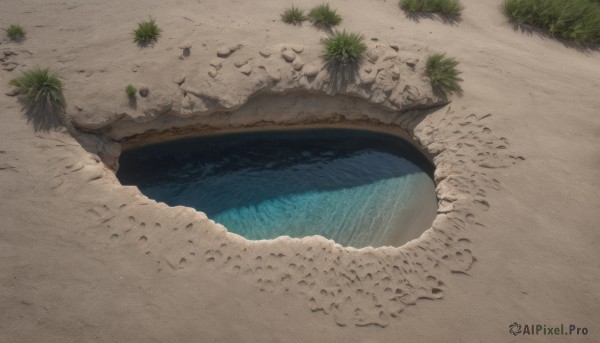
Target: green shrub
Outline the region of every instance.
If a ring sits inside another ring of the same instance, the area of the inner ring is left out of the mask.
[[[296,7],[292,6],[291,8],[286,9],[282,15],[281,16],[283,22],[291,24],[297,24],[307,19],[307,18],[304,14],[304,10],[300,9]]]
[[[17,41],[23,39],[26,33],[22,27],[18,25],[10,25],[8,28],[4,29],[9,39]]]
[[[134,36],[134,42],[135,42],[141,45],[147,45],[157,40],[160,35],[162,30],[155,23],[154,18],[149,20],[138,23],[138,28],[133,32]]]
[[[129,98],[135,98],[137,90],[133,85],[129,84],[128,84],[125,89],[126,93]]]
[[[322,43],[325,49],[321,57],[328,62],[332,62],[338,64],[348,64],[360,62],[363,54],[366,49],[366,45],[364,43],[364,37],[356,33],[349,33],[345,31],[335,31],[333,37],[323,40]]]
[[[462,73],[455,68],[460,63],[453,58],[447,57],[442,53],[436,53],[429,56],[426,63],[426,75],[430,78],[432,87],[436,90],[452,93],[462,94],[462,89],[458,82],[463,81],[458,76]]]
[[[459,0],[400,0],[399,5],[402,9],[408,12],[434,12],[444,14],[460,14],[464,8],[461,4]]]
[[[320,26],[328,26],[326,27],[338,25],[342,19],[340,15],[336,11],[331,9],[328,3],[324,3],[315,7],[309,12],[308,16],[313,23],[314,24]]]
[[[519,24],[531,24],[539,26],[547,30],[553,36],[571,40],[581,43],[600,43],[600,1],[596,0],[506,0],[503,4],[503,10],[505,14],[512,18]]]
[[[20,92],[20,97],[27,105],[37,109],[44,109],[52,111],[60,111],[64,109],[65,105],[65,101],[62,90],[62,82],[57,78],[55,74],[51,73],[48,68],[41,69],[37,67],[36,68],[23,72],[21,76],[10,81],[10,84],[18,88]]]

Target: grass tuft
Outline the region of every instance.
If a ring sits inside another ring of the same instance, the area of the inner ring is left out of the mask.
[[[324,3],[315,7],[309,12],[308,17],[313,23],[315,25],[328,27],[338,25],[342,20],[341,16],[333,9],[331,9],[328,3]]]
[[[133,32],[134,38],[134,42],[144,46],[156,41],[161,34],[161,30],[155,23],[154,18],[149,20],[138,23],[138,28]]]
[[[135,98],[137,90],[133,85],[129,84],[128,84],[125,89],[127,96],[131,99]]]
[[[8,28],[4,29],[9,39],[16,41],[23,39],[26,33],[22,27],[18,25],[10,25]]]
[[[400,0],[399,5],[402,9],[408,12],[432,12],[450,15],[460,14],[464,8],[459,0]]]
[[[574,41],[580,43],[600,43],[600,1],[596,0],[505,0],[502,6],[504,13],[515,20],[519,24],[531,24],[544,28],[553,36]]]
[[[281,16],[283,22],[296,25],[307,19],[307,18],[304,14],[304,10],[301,9],[293,6],[290,8],[286,9],[282,15]]]
[[[31,70],[24,71],[20,77],[11,80],[10,84],[18,88],[20,92],[20,98],[29,106],[35,109],[44,109],[50,111],[62,111],[65,106],[65,101],[62,89],[62,83],[55,74],[51,73],[48,68],[41,69],[37,67]]]
[[[361,61],[363,54],[366,49],[366,45],[364,43],[364,36],[354,33],[349,33],[345,31],[335,31],[333,36],[322,41],[325,49],[321,57],[329,63],[341,64],[344,65],[357,63]]]
[[[436,53],[429,56],[426,63],[426,75],[430,78],[432,87],[436,90],[451,93],[456,93],[460,95],[462,94],[462,89],[458,82],[463,81],[458,76],[462,73],[455,68],[460,63],[453,58],[447,57],[442,53]]]

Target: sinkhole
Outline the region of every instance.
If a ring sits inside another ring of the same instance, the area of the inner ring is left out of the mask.
[[[363,130],[326,128],[225,133],[186,138],[125,149],[120,156],[117,176],[123,185],[135,185],[148,197],[171,206],[184,205],[205,213],[209,218],[249,240],[273,239],[279,236],[302,237],[320,235],[345,246],[360,247],[398,246],[418,237],[430,227],[436,215],[437,203],[434,183],[432,179],[434,166],[421,152],[408,142],[395,135]]]

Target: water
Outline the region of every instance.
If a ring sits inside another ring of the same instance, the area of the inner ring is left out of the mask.
[[[411,145],[395,136],[365,131],[341,129],[316,129],[309,130],[239,133],[184,139],[125,150],[120,158],[120,167],[117,176],[124,185],[136,185],[148,197],[172,206],[181,205],[192,207],[202,212],[231,231],[253,240],[274,238],[284,235],[295,237],[320,235],[347,246],[360,247],[368,246],[399,245],[418,236],[431,225],[436,213],[437,204],[430,163]]]

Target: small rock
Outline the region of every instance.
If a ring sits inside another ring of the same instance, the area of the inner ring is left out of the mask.
[[[397,55],[396,53],[393,53],[389,52],[391,53],[387,53],[383,56],[382,60],[385,61],[394,59],[398,56]]]
[[[363,85],[369,85],[374,83],[376,79],[376,75],[372,74],[360,73],[359,74],[360,83]]]
[[[390,44],[389,46],[394,50],[397,52],[399,51],[400,47],[398,44]]]
[[[294,62],[293,65],[293,66],[296,71],[300,71],[303,68],[304,64],[301,60],[297,58]]]
[[[260,50],[260,55],[266,58],[270,57],[272,53],[273,52],[269,49],[262,49],[264,50]]]
[[[235,67],[239,68],[247,64],[249,60],[250,59],[241,59],[243,60],[239,60],[235,62],[234,63]]]
[[[367,73],[371,73],[372,69],[372,67],[368,66],[364,67],[363,70]]]
[[[319,72],[319,69],[315,66],[310,64],[303,67],[303,74],[308,77],[312,77],[316,76]]]
[[[6,71],[11,71],[15,69],[18,65],[17,63],[13,62],[2,62],[1,65],[2,65],[2,69]]]
[[[192,103],[190,97],[191,96],[185,95],[182,100],[181,103],[181,108],[190,111],[192,107]]]
[[[20,92],[21,91],[17,88],[13,88],[15,87],[12,88],[5,92],[6,95],[9,96],[15,96],[19,94]]]
[[[304,48],[305,47],[299,46],[294,46],[291,48],[294,52],[299,53],[303,52]]]
[[[374,63],[378,60],[379,56],[378,52],[374,49],[369,49],[366,54],[367,55],[367,59],[371,62]]]
[[[281,79],[280,71],[279,69],[275,70],[271,67],[262,66],[258,68],[264,69],[267,75],[275,82],[279,82]]]
[[[392,71],[392,79],[397,80],[400,76],[400,70],[398,66],[396,65],[395,64],[392,68],[391,73]]]
[[[189,49],[187,50],[191,49],[192,45],[190,42],[184,42],[186,43],[182,43],[179,47],[179,48],[184,50]]]
[[[178,47],[183,50],[182,52],[182,56],[179,58],[182,59],[190,56],[192,44],[188,42],[185,42]]]
[[[176,76],[173,78],[173,82],[176,84],[180,85],[184,83],[185,81],[186,76],[184,75],[179,75],[181,76]]]
[[[377,104],[380,104],[386,101],[388,97],[388,94],[387,96],[386,92],[379,88],[375,88],[372,92],[372,94],[370,97],[370,102]]]
[[[228,47],[229,48],[231,53],[232,53],[242,48],[244,46],[241,44],[233,44]]]
[[[415,58],[411,58],[406,61],[405,64],[411,68],[414,69],[416,65],[419,61],[419,60]]]
[[[222,67],[222,65],[221,60],[217,59],[214,59],[210,61],[210,65],[216,69],[216,70],[220,70]]]
[[[140,87],[139,92],[142,97],[147,97],[149,93],[149,88],[144,86],[145,87]]]
[[[9,48],[5,48],[4,50],[3,48],[3,53],[5,56],[18,55]]]
[[[250,75],[250,74],[252,71],[252,67],[250,65],[246,64],[240,68],[240,72],[246,75]]]
[[[215,69],[214,67],[209,69],[208,74],[211,78],[215,78],[216,77],[218,73],[217,69]]]
[[[410,101],[415,101],[419,99],[420,97],[420,93],[418,89],[419,88],[413,87],[415,86],[406,85],[404,89],[403,90],[403,98]]]
[[[281,75],[279,74],[271,74],[269,75],[274,82],[279,82],[281,79]]]
[[[396,87],[397,83],[393,78],[391,71],[386,70],[382,70],[377,73],[375,80],[377,87],[378,88],[382,90],[386,93],[390,92]]]
[[[76,104],[75,107],[76,110],[80,112],[83,111],[84,107],[83,109],[82,105],[78,104]]]
[[[223,58],[224,58],[228,57],[231,53],[232,52],[229,48],[225,47],[222,47],[217,50],[217,56]]]
[[[369,85],[374,83],[376,78],[373,76],[365,76],[367,77],[361,78],[361,84],[365,85]]]
[[[371,38],[371,42],[372,41],[376,42],[379,41],[379,39],[375,37]]]
[[[290,62],[294,61],[294,60],[296,57],[295,53],[289,50],[284,50],[281,54],[285,61]]]

